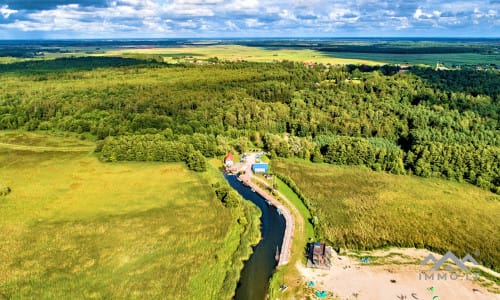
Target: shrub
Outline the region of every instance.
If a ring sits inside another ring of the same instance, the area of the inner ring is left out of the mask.
[[[206,166],[206,162],[205,158],[201,152],[197,150],[188,153],[186,160],[186,163],[189,169],[198,172],[202,172],[206,171],[207,167]]]
[[[4,196],[8,195],[11,191],[10,187],[6,186],[4,186],[0,184],[0,196]]]

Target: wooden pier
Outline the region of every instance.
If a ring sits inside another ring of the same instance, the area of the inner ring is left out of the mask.
[[[294,220],[289,210],[272,196],[267,192],[259,186],[251,181],[252,175],[251,169],[251,165],[254,159],[252,155],[252,159],[248,159],[246,173],[239,176],[242,180],[243,184],[251,188],[262,197],[267,201],[280,210],[282,214],[285,219],[285,231],[282,244],[281,251],[279,258],[278,265],[283,265],[287,264],[290,260],[292,243],[294,226]]]

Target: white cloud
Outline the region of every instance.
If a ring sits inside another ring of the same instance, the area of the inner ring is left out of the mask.
[[[223,0],[174,0],[173,2],[176,4],[191,4],[198,5],[211,4],[215,4],[222,3],[225,1]]]
[[[421,7],[417,8],[413,15],[413,18],[418,20],[427,19],[431,19],[433,16],[433,14],[429,13],[425,13]]]
[[[9,7],[8,5],[4,5],[0,7],[0,13],[3,17],[5,19],[9,18],[9,16],[18,12],[17,10],[9,9]]]
[[[500,3],[486,0],[441,0],[437,1],[425,0],[420,1],[356,0],[335,1],[331,0],[102,0],[108,5],[102,6],[90,6],[79,0],[68,0],[65,5],[38,10],[17,8],[15,10],[6,5],[0,4],[0,36],[13,36],[20,31],[46,31],[48,36],[53,32],[65,34],[70,38],[92,33],[97,37],[122,34],[126,37],[128,33],[145,33],[136,35],[145,37],[163,33],[180,33],[188,36],[248,34],[277,35],[291,33],[288,35],[319,35],[333,31],[346,36],[361,33],[378,36],[382,34],[393,35],[420,35],[431,34],[435,36],[435,32],[464,34],[464,30],[479,32],[484,29],[485,35],[494,33],[500,22],[498,15]],[[54,1],[32,0],[41,3]]]
[[[296,17],[293,12],[290,11],[286,9],[282,11],[278,14],[282,19],[295,20],[296,20]]]
[[[452,16],[449,16],[445,17],[440,17],[439,19],[439,23],[447,25],[458,25],[463,23],[463,19],[456,17]]]
[[[156,4],[152,1],[126,0],[128,4],[136,4],[140,2],[140,7],[134,7],[112,3],[112,6],[107,8],[97,8],[91,11],[82,9],[78,4],[61,5],[52,10],[44,10],[27,14],[28,20],[16,20],[15,22],[3,25],[2,27],[12,29],[17,29],[23,31],[65,31],[69,29],[75,32],[92,33],[96,33],[126,31],[134,31],[165,32],[171,30],[158,14],[157,10],[158,6],[152,7]],[[133,18],[137,19],[136,24],[128,24],[124,22],[117,22],[115,18]]]
[[[171,28],[167,25],[167,22],[163,21],[159,18],[153,18],[151,19],[146,19],[142,22],[146,27],[148,31],[156,33],[163,33],[170,32]]]
[[[253,18],[249,18],[245,20],[245,22],[246,26],[251,28],[254,27],[259,27],[265,25],[265,24],[261,22],[257,19]]]
[[[410,23],[407,17],[400,17],[398,18],[392,18],[395,20],[399,22],[400,23],[395,25],[396,30],[403,30],[411,27]]]
[[[234,0],[226,5],[225,8],[226,9],[230,11],[256,11],[260,7],[259,0]]]
[[[388,16],[392,16],[391,17],[396,15],[396,12],[393,10],[385,10],[384,13],[384,15]]]
[[[235,31],[239,30],[239,28],[233,21],[229,20],[227,20],[226,22],[225,20],[225,25],[226,25],[228,30]]]
[[[277,6],[270,6],[272,7],[267,7],[266,9],[266,13],[271,14],[276,14],[280,12],[281,10],[281,8]]]
[[[191,20],[187,20],[189,21],[179,22],[175,25],[178,25],[179,27],[186,28],[191,28],[193,29],[198,27],[198,24]]]
[[[477,1],[452,1],[454,2],[444,3],[441,6],[441,7],[443,11],[452,13],[454,14],[466,12],[473,11],[478,5]]]
[[[482,22],[480,21],[486,21],[491,18],[494,19],[495,19],[497,15],[497,11],[492,9],[490,9],[486,12],[481,11],[479,8],[475,8],[472,14],[473,22],[474,24],[478,24]]]
[[[213,10],[207,7],[189,6],[177,6],[173,5],[175,6],[168,7],[165,11],[170,13],[174,15],[195,16],[201,17],[206,16],[211,17],[209,16],[214,16],[215,14]]]
[[[351,9],[340,7],[335,7],[328,15],[329,20],[339,22],[344,22],[351,23],[355,22],[360,18],[359,13],[359,12],[351,10]]]

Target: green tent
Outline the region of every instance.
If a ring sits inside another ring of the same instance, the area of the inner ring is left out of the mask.
[[[328,296],[328,292],[324,291],[320,292],[318,290],[315,294],[318,298],[323,299],[321,298],[326,298]]]

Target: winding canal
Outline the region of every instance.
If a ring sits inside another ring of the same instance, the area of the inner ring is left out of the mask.
[[[281,248],[285,231],[285,219],[282,215],[278,214],[277,209],[273,206],[268,205],[266,201],[259,195],[238,181],[236,176],[225,176],[229,183],[241,196],[257,205],[262,212],[261,221],[261,240],[253,249],[253,253],[245,264],[241,274],[234,299],[239,300],[264,300],[267,294],[269,286],[269,280],[273,273],[278,263],[276,260],[276,252],[281,253]]]

